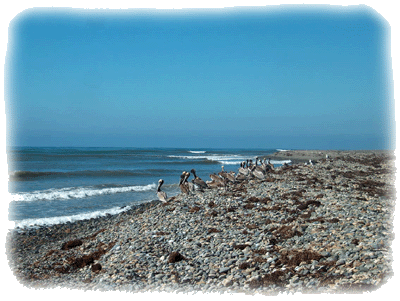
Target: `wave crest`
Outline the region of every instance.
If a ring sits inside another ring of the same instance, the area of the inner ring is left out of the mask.
[[[115,215],[128,210],[131,209],[131,206],[127,206],[123,207],[116,207],[109,209],[101,210],[88,213],[79,214],[68,216],[62,216],[45,218],[31,219],[26,219],[14,222],[14,228],[25,228],[35,226],[45,226],[49,225],[60,224],[68,222],[74,222],[79,220],[83,220],[105,216],[109,214]]]
[[[56,189],[51,189],[40,191],[27,192],[23,193],[12,194],[12,201],[19,202],[26,202],[39,201],[43,200],[48,201],[60,199],[61,200],[65,200],[77,198],[82,198],[94,196],[107,194],[124,193],[133,191],[138,192],[144,191],[148,191],[156,188],[156,184],[155,183],[142,186],[136,186],[114,187],[101,188],[91,187],[75,187]]]

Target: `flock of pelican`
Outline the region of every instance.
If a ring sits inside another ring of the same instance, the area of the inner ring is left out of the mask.
[[[197,176],[194,168],[189,172],[183,171],[180,177],[179,187],[180,187],[182,193],[187,194],[192,194],[198,191],[203,191],[206,189],[221,187],[226,189],[229,183],[233,184],[241,182],[247,179],[256,178],[263,181],[266,177],[268,172],[274,169],[274,165],[272,165],[269,158],[267,163],[265,158],[260,160],[256,156],[254,165],[251,159],[241,162],[237,174],[232,171],[228,172],[224,170],[224,166],[221,166],[221,170],[218,174],[214,173],[209,175],[212,180],[206,182]],[[164,202],[168,202],[167,194],[160,189],[164,182],[161,178],[158,182],[157,195],[160,201]],[[188,180],[191,174],[193,174],[193,179],[189,182]]]

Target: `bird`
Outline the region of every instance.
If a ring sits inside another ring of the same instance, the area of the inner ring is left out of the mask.
[[[226,175],[229,181],[231,181],[233,183],[237,182],[236,181],[235,173],[233,171],[229,171],[231,172],[227,173],[227,175]]]
[[[208,187],[213,188],[215,188],[222,187],[220,183],[219,182],[211,181],[207,181],[207,183]]]
[[[222,164],[221,169],[221,170],[218,174],[219,176],[224,177],[226,173],[225,169],[224,171],[224,167]]]
[[[224,170],[224,166],[222,164],[221,169],[221,171],[217,174],[223,179],[228,179],[227,175],[228,173]]]
[[[190,177],[190,173],[185,171],[185,175],[184,180],[185,185],[188,187],[189,192],[193,193],[195,190],[195,186],[192,182],[188,182],[188,178]]]
[[[161,178],[158,182],[157,193],[157,195],[160,201],[165,202],[167,202],[167,196],[166,192],[162,191],[161,190],[161,186],[162,186],[164,182]]]
[[[184,170],[180,177],[181,178],[179,183],[179,187],[180,187],[182,193],[187,194],[189,194],[189,188],[187,184],[186,186],[186,179],[187,175],[185,171]]]
[[[260,171],[256,169],[256,165],[254,165],[251,169],[251,171],[252,175],[259,179],[264,180],[265,178],[264,172],[263,174],[261,171]]]
[[[262,166],[258,166],[257,164],[259,159],[260,158],[256,157],[255,164],[255,169],[264,174],[265,174],[265,171]]]
[[[271,169],[270,165],[268,165],[264,162],[266,162],[266,158],[263,159],[265,160],[260,160],[261,164],[261,168],[263,169],[264,173],[269,172]]]
[[[249,174],[249,170],[244,166],[246,166],[246,162],[244,161],[243,161],[240,166],[238,170],[238,174],[243,174],[241,175],[248,176]]]
[[[216,187],[224,187],[225,184],[222,178],[218,175],[214,173],[209,175],[212,180],[213,181],[208,184],[212,184],[209,186]]]
[[[271,163],[271,159],[269,157],[268,162],[268,166],[272,169],[274,169],[274,165]]]
[[[196,172],[195,169],[192,169],[191,172],[193,174],[194,178],[192,181],[192,183],[200,187],[201,188],[208,188],[207,184],[200,178],[196,176]]]
[[[245,180],[246,178],[247,180],[247,176],[243,175],[245,174],[239,173],[238,173],[235,178],[236,181],[240,181],[240,182]]]

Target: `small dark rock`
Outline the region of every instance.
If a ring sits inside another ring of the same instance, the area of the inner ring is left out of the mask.
[[[173,263],[181,261],[186,259],[185,257],[178,252],[173,252],[171,253],[170,254],[168,259],[168,263]]]
[[[61,250],[68,250],[74,248],[83,244],[82,240],[78,239],[70,241],[69,241],[63,244],[61,248]]]
[[[93,264],[91,267],[92,272],[99,272],[102,268],[101,264],[97,263],[98,264]]]

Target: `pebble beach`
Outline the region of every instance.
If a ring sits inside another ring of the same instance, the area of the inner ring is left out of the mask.
[[[392,264],[393,218],[396,198],[394,153],[389,151],[297,151],[280,151],[272,155],[270,159],[291,160],[291,164],[274,168],[266,174],[264,179],[249,178],[221,187],[211,188],[187,194],[180,193],[164,203],[157,200],[143,204],[118,214],[70,223],[22,229],[13,229],[8,232],[6,248],[9,265],[19,283],[30,288],[50,288],[59,287],[90,290],[140,292],[218,292],[275,295],[282,292],[321,293],[365,292],[377,290],[393,276]],[[210,176],[198,174],[205,182]]]

